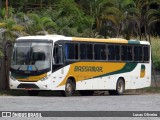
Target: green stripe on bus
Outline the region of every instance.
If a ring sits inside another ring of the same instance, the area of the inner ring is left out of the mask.
[[[137,65],[137,63],[126,63],[126,65],[120,70],[109,73],[105,74],[95,77],[95,78],[108,76],[111,75],[113,75],[123,73],[130,72],[134,70]]]
[[[128,40],[128,44],[140,44],[140,41],[134,40]]]

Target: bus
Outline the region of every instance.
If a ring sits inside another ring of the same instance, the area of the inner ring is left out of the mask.
[[[14,44],[11,65],[9,75],[9,83],[10,89],[27,90],[28,94],[32,96],[37,95],[41,89],[42,90],[60,91],[66,96],[72,96],[75,91],[79,91],[80,95],[93,95],[95,91],[102,91],[106,90],[111,95],[122,95],[125,90],[142,88],[150,86],[151,82],[151,50],[150,43],[146,41],[129,40],[118,38],[101,39],[97,38],[68,37],[60,35],[42,35],[40,36],[26,36],[18,38]]]

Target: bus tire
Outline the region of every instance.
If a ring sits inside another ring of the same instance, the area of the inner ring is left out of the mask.
[[[122,95],[124,93],[125,89],[125,84],[123,79],[121,78],[119,78],[116,85],[116,90],[110,90],[108,91],[110,95]]]
[[[28,90],[28,94],[31,96],[35,96],[39,95],[39,91],[37,90]]]
[[[92,96],[94,94],[94,90],[81,90],[79,91],[80,95],[85,96]]]
[[[63,95],[67,97],[72,96],[74,91],[74,85],[71,79],[68,79],[65,86],[65,91],[63,91]]]

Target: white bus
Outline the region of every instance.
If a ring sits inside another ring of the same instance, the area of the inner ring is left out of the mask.
[[[146,87],[150,86],[151,80],[151,50],[149,42],[145,41],[127,40],[118,38],[102,39],[92,38],[68,37],[57,35],[46,35],[42,36],[31,36],[21,37],[16,40],[13,51],[10,73],[9,85],[11,89],[27,90],[30,95],[38,95],[39,91],[43,90],[62,91],[65,96],[72,96],[75,91],[79,91],[81,95],[93,95],[95,90],[106,90],[112,95],[120,95],[124,93],[124,90],[133,89],[137,89]]]

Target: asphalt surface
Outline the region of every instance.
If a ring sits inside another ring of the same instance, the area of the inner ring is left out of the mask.
[[[104,95],[100,96],[75,96],[71,97],[53,96],[0,96],[0,111],[160,111],[160,94],[140,94],[142,95],[127,94],[129,95],[115,96]],[[72,119],[89,120],[93,119],[98,120],[104,119],[115,120],[123,120],[121,119],[129,120],[127,119],[129,118],[115,117],[108,118],[100,117],[93,118],[89,117],[74,118],[66,117],[68,118],[59,117],[57,118],[53,118],[58,120],[65,119],[74,120]],[[153,118],[149,117],[132,117],[128,119],[134,120],[140,119],[141,120],[156,120],[160,119],[160,118],[154,117]],[[30,118],[33,119],[43,119],[45,118]],[[44,119],[53,119],[48,117],[47,118]],[[15,118],[20,120],[23,118]],[[8,118],[2,118],[5,119],[10,119]]]

